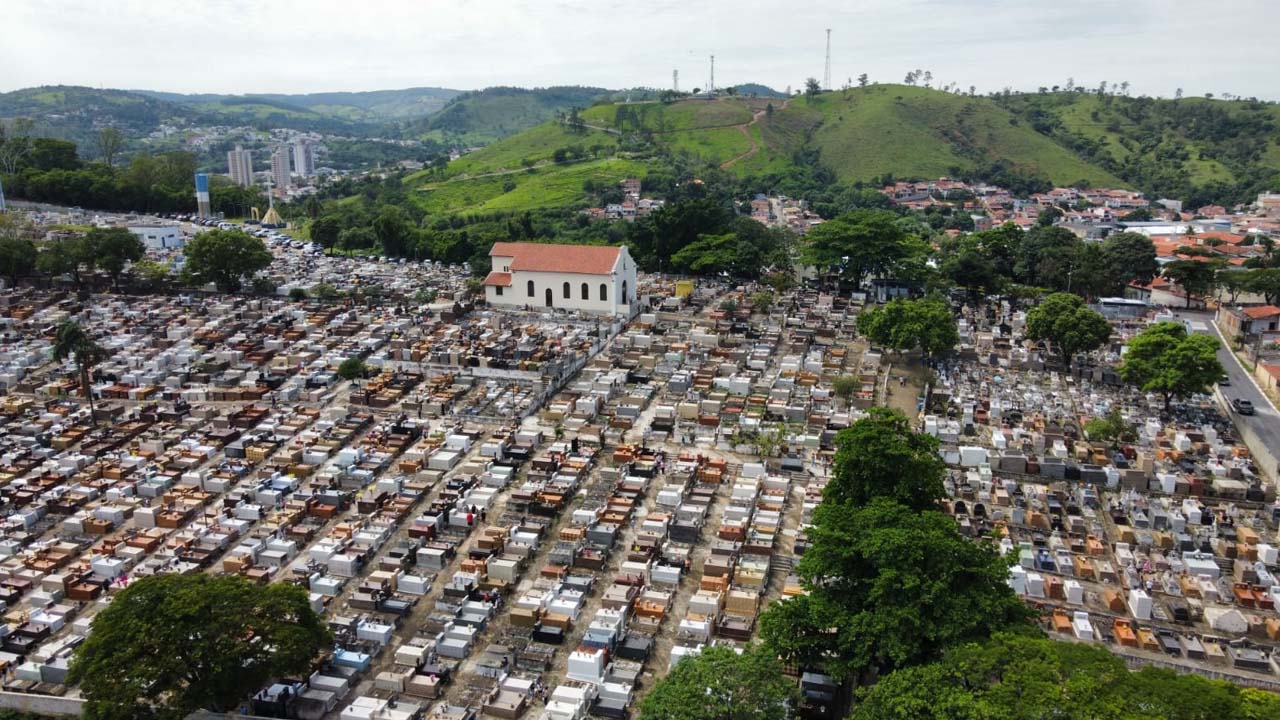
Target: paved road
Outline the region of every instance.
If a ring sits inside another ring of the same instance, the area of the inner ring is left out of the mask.
[[[1215,329],[1212,320],[1212,314],[1180,311],[1179,316],[1190,320],[1194,323],[1203,323],[1204,327],[1194,326],[1195,332],[1218,336],[1223,341],[1218,352],[1219,359],[1226,370],[1231,384],[1219,388],[1225,399],[1243,398],[1251,401],[1255,408],[1255,416],[1244,416],[1228,409],[1237,425],[1247,425],[1273,453],[1280,453],[1280,414],[1269,399],[1265,397],[1253,380],[1252,376],[1240,363],[1233,353],[1229,350],[1226,342]]]

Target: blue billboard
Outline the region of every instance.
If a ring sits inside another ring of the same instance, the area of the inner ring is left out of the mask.
[[[208,193],[209,185],[209,176],[205,173],[195,173],[195,189],[197,193]]]

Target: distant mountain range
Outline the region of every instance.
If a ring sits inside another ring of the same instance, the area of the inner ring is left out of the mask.
[[[165,125],[184,126],[213,125],[249,125],[262,128],[280,127],[339,134],[430,139],[468,145],[486,144],[528,129],[575,107],[585,108],[601,100],[651,99],[657,92],[650,89],[618,90],[590,87],[513,88],[495,87],[469,92],[449,88],[427,87],[359,92],[335,92],[296,94],[189,94],[144,90],[101,89],[77,86],[45,86],[0,93],[0,118],[29,117],[36,121],[36,134],[89,143],[98,129],[107,126],[119,127],[134,141]],[[763,85],[740,85],[739,93],[774,97],[780,94]]]

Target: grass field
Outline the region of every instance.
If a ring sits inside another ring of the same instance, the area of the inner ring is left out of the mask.
[[[571,132],[557,122],[548,122],[466,155],[449,164],[445,177],[451,177],[519,169],[523,167],[521,160],[528,160],[534,163],[550,160],[557,149],[579,144],[589,150],[592,145],[616,145],[616,138],[608,133],[589,129],[581,133]],[[410,183],[427,177],[423,172],[409,177]]]
[[[415,200],[429,213],[483,212],[537,208],[570,207],[584,203],[583,185],[588,179],[597,184],[614,184],[628,177],[643,176],[647,169],[643,162],[619,158],[607,158],[583,162],[539,167],[532,172],[520,172],[509,175],[455,180],[425,185],[415,193]],[[509,183],[516,186],[510,190],[505,189]]]
[[[1125,183],[1111,174],[1088,163],[986,99],[946,94],[923,88],[892,85],[880,85],[821,95],[812,105],[824,115],[824,123],[812,136],[822,161],[844,181],[866,180],[878,175],[891,174],[900,177],[937,177],[949,174],[951,167],[972,168],[978,160],[1006,159],[1021,171],[1044,175],[1055,183],[1062,184],[1085,180],[1096,186],[1124,187]],[[808,105],[806,100],[795,100],[784,114]]]

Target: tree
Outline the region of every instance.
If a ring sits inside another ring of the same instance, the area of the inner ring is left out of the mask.
[[[105,228],[93,227],[86,235],[84,240],[97,266],[108,273],[111,278],[113,288],[119,290],[119,278],[127,264],[139,261],[145,256],[145,248],[140,238],[124,227]]]
[[[839,376],[833,380],[832,386],[834,394],[844,400],[846,407],[850,406],[853,398],[861,387],[861,383],[860,379],[854,376]]]
[[[832,478],[824,490],[823,498],[834,503],[864,506],[876,498],[884,497],[917,511],[935,508],[945,493],[942,480],[945,473],[945,465],[938,453],[939,442],[934,437],[913,431],[907,418],[900,411],[875,406],[867,417],[860,419],[838,433],[836,440],[837,449],[832,470]]]
[[[659,681],[640,704],[637,720],[721,720],[725,718],[736,720],[787,720],[793,717],[799,699],[796,684],[785,675],[779,662],[762,649],[751,647],[739,654],[731,648],[722,646],[706,646],[698,654],[680,660],[665,678]]]
[[[1104,416],[1092,418],[1084,426],[1085,433],[1090,440],[1108,442],[1114,445],[1126,442],[1133,442],[1137,440],[1137,434],[1134,426],[1126,421],[1118,409],[1113,409]]]
[[[327,253],[337,246],[340,234],[343,228],[341,219],[335,215],[324,215],[312,221],[309,230],[310,239]]]
[[[16,286],[19,280],[30,275],[35,268],[38,249],[29,237],[32,228],[30,223],[22,215],[15,213],[2,213],[0,217],[0,275],[8,280],[10,287]]]
[[[1080,238],[1064,228],[1037,226],[1027,233],[1018,245],[1013,271],[1015,279],[1024,284],[1045,286],[1058,290],[1068,290],[1079,251],[1083,244]]]
[[[338,238],[338,245],[345,250],[361,250],[371,248],[377,243],[377,238],[373,231],[367,227],[351,227],[341,231]]]
[[[769,291],[761,291],[754,293],[751,297],[752,310],[767,314],[770,309],[773,305],[775,301],[775,297],[773,293]]]
[[[1209,720],[1237,718],[1253,720],[1280,716],[1280,696],[1194,675],[1152,668],[1130,673],[1122,660],[1099,645],[1062,642],[1031,634],[998,633],[989,642],[969,644],[951,650],[938,662],[894,672],[861,692],[851,720],[973,720],[1001,718],[1089,718],[1093,720]]]
[[[1207,295],[1213,290],[1217,269],[1214,263],[1194,260],[1176,260],[1165,265],[1163,272],[1163,276],[1180,287],[1184,294],[1186,303],[1185,307],[1190,308],[1194,297]]]
[[[90,406],[91,422],[96,427],[96,410],[91,385],[91,372],[92,368],[109,358],[110,354],[93,340],[80,324],[69,320],[64,322],[58,327],[53,345],[53,356],[56,361],[63,362],[70,357],[74,362],[83,394]]]
[[[1102,253],[1107,281],[1107,289],[1109,293],[1120,294],[1130,282],[1146,283],[1157,274],[1158,269],[1156,249],[1150,238],[1139,233],[1129,232],[1122,232],[1110,236],[1102,244]]]
[[[805,80],[805,94],[807,102],[812,103],[813,99],[820,93],[822,89],[819,82],[816,78],[810,77]]]
[[[114,160],[120,149],[123,143],[124,138],[123,134],[118,128],[112,127],[106,127],[99,131],[96,138],[100,156],[104,164],[110,167],[114,165]]]
[[[89,637],[77,648],[69,672],[68,683],[79,685],[86,699],[86,717],[92,720],[139,718],[181,719],[200,709],[226,713],[271,679],[303,673],[332,639],[321,618],[312,610],[305,590],[288,582],[259,585],[238,576],[162,574],[138,579],[122,591],[93,620]]]
[[[199,282],[213,282],[221,292],[236,292],[242,287],[244,279],[268,267],[272,260],[272,255],[261,239],[238,230],[212,230],[197,234],[185,247],[186,271]]]
[[[1067,293],[1056,293],[1048,296],[1027,314],[1026,335],[1033,340],[1050,342],[1065,365],[1079,353],[1090,352],[1103,346],[1111,335],[1111,326],[1101,314],[1086,307],[1078,296]]]
[[[1130,341],[1118,371],[1122,379],[1139,387],[1142,391],[1159,393],[1164,399],[1165,410],[1169,411],[1173,398],[1185,398],[1197,393],[1207,393],[1213,384],[1225,377],[1225,371],[1217,356],[1220,343],[1217,338],[1207,335],[1189,334],[1181,322],[1162,322],[1151,326]]]
[[[7,123],[0,121],[0,169],[4,174],[11,175],[15,174],[31,150],[31,141],[30,134],[35,123],[32,119],[24,117],[18,117]]]
[[[340,364],[337,372],[340,377],[347,380],[356,380],[368,376],[370,371],[368,367],[360,357],[353,357],[345,360]]]
[[[170,268],[161,263],[144,259],[132,264],[132,273],[146,291],[153,292],[164,290],[171,278]]]
[[[820,224],[806,235],[801,255],[804,261],[822,270],[838,272],[856,288],[860,288],[868,276],[890,274],[906,265],[910,260],[920,258],[927,254],[928,248],[922,241],[906,232],[897,222],[898,216],[890,211],[866,209],[859,209]]]
[[[860,87],[866,87],[868,83],[868,77],[867,73],[861,73],[857,79]]]
[[[895,299],[882,306],[860,313],[857,318],[858,329],[874,343],[900,351],[920,350],[924,357],[928,359],[953,349],[960,340],[954,319],[945,301],[934,297],[915,300]]]
[[[413,228],[405,211],[398,206],[389,205],[383,208],[372,224],[372,230],[385,255],[392,257],[405,257],[408,253],[413,232]]]
[[[1272,268],[1265,268],[1247,271],[1244,275],[1244,287],[1251,292],[1262,295],[1268,304],[1275,304],[1280,302],[1280,269]],[[1224,272],[1220,274],[1227,276],[1239,273]]]
[[[953,518],[936,510],[920,512],[881,497],[862,507],[824,499],[815,511],[809,534],[811,545],[800,559],[798,571],[807,594],[777,602],[761,615],[760,632],[766,646],[784,662],[807,667],[820,666],[836,678],[849,679],[861,673],[881,673],[937,659],[946,648],[989,637],[992,632],[1024,624],[1030,611],[1007,585],[1008,564],[990,543],[976,543],[961,535]]]
[[[69,275],[78,290],[84,290],[84,276],[82,271],[91,271],[95,260],[91,247],[83,236],[78,236],[48,242],[36,258],[36,268],[41,272],[54,277]]]
[[[959,286],[965,288],[970,302],[976,304],[981,297],[998,291],[1003,283],[994,263],[975,248],[965,248],[945,258],[941,266],[942,276]]]

